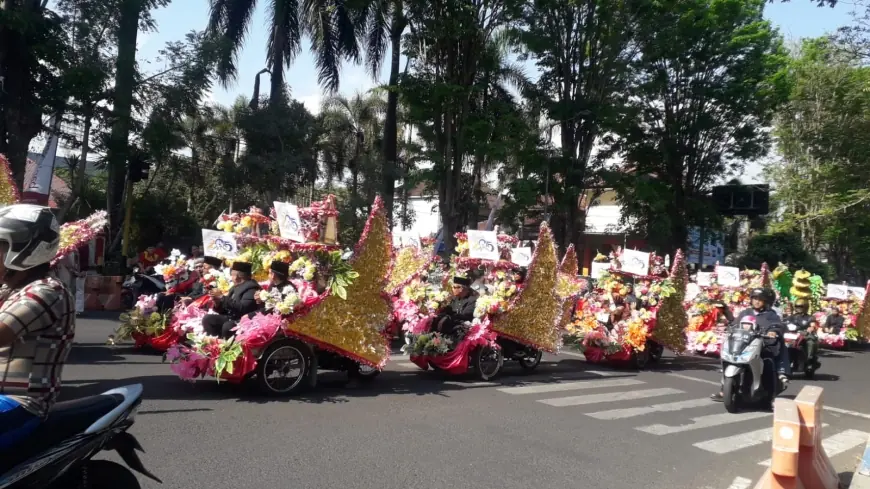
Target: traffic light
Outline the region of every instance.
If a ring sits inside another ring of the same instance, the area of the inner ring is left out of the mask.
[[[141,153],[137,152],[130,157],[129,168],[130,179],[132,183],[148,180],[149,166],[143,155]]]

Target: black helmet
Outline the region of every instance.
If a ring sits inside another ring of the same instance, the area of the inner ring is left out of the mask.
[[[4,264],[7,269],[18,271],[23,271],[51,262],[58,252],[60,237],[58,223],[50,209],[46,207],[28,204],[16,204],[0,208],[0,242],[8,243],[9,249],[5,257]]]
[[[772,306],[775,301],[775,294],[773,290],[769,288],[762,288],[754,288],[750,293],[750,299],[758,299],[763,301],[768,307]]]

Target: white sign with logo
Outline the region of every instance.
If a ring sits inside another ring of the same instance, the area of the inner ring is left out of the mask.
[[[276,212],[276,216],[281,237],[298,242],[306,242],[302,230],[302,222],[299,215],[297,206],[288,203],[278,202],[274,202],[274,207]]]
[[[844,300],[848,298],[849,287],[845,285],[829,284],[828,283],[826,291],[826,297],[831,298]]]
[[[590,277],[594,279],[599,279],[602,273],[609,270],[611,266],[610,262],[592,262],[590,270]]]
[[[712,272],[698,272],[696,277],[696,281],[697,285],[703,287],[707,287],[712,285]]]
[[[722,286],[729,287],[740,287],[740,269],[735,267],[720,266],[716,268],[717,278],[717,283]]]
[[[519,248],[515,248],[511,250],[511,261],[515,264],[521,267],[527,267],[531,263],[532,255],[532,251],[530,247],[521,247]]]
[[[203,251],[206,256],[211,256],[221,258],[235,258],[238,254],[238,247],[234,234],[215,230],[202,229],[203,245]]]
[[[469,248],[469,256],[473,258],[497,261],[500,257],[498,248],[497,235],[495,231],[489,231],[469,230],[467,233]]]
[[[410,232],[397,232],[393,234],[393,245],[398,248],[405,247],[422,248],[422,242],[421,237],[417,234]]]
[[[640,276],[644,276],[648,275],[650,254],[649,253],[632,250],[623,250],[621,258],[621,271]]]
[[[854,295],[855,299],[859,301],[863,301],[865,299],[865,295],[866,291],[864,288],[860,287],[848,287],[848,291],[853,295]]]

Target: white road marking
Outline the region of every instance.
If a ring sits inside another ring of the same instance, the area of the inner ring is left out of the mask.
[[[614,387],[620,387],[644,384],[644,382],[632,379],[615,379],[613,380],[593,380],[573,382],[557,383],[549,383],[525,386],[501,388],[497,390],[504,393],[516,395],[523,394],[530,394],[589,389],[596,389]]]
[[[727,437],[708,440],[694,444],[693,446],[712,453],[720,454],[724,454],[759,445],[772,442],[772,426],[758,430]],[[829,425],[823,424],[824,428]]]
[[[667,373],[666,375],[687,380],[719,386],[721,382],[706,380],[708,379],[703,379],[687,375],[680,374],[674,373]]]
[[[585,355],[581,353],[572,352],[568,351],[561,351],[557,354],[559,355],[563,355],[572,357],[585,359]]]
[[[497,386],[502,384],[491,382],[473,382],[451,381],[445,381],[444,384],[455,386],[466,387],[484,387]]]
[[[596,370],[584,370],[583,372],[596,375],[603,377],[617,377],[626,376],[626,372],[616,371],[612,371],[608,370],[604,371]]]
[[[396,362],[392,362],[392,364],[398,367],[405,368],[414,368],[419,370],[423,370],[418,366],[412,362],[406,361],[398,361]]]
[[[736,423],[749,420],[772,416],[772,413],[760,412],[750,412],[733,414],[727,413],[723,413],[692,418],[693,423],[676,426],[672,426],[661,424],[657,424],[635,428],[640,431],[656,435],[664,435],[678,433],[728,424]]]
[[[747,489],[753,485],[753,480],[741,477],[736,477],[729,486],[728,489]]]
[[[581,396],[573,396],[536,401],[541,403],[556,407],[561,407],[583,405],[608,402],[615,402],[629,400],[635,400],[670,395],[683,394],[684,391],[668,388],[663,388],[659,389],[654,389],[627,391]]]
[[[851,410],[844,409],[831,406],[823,406],[823,409],[830,412],[858,417],[865,419],[870,419],[870,414],[863,413]],[[676,373],[666,373],[665,375],[706,384],[719,386],[721,383],[717,381],[713,381]]]
[[[822,440],[822,445],[826,454],[829,458],[833,457],[852,449],[866,444],[868,440],[868,433],[851,429],[844,431]],[[757,464],[763,466],[769,466],[771,461],[769,459]]]
[[[701,398],[699,399],[687,400],[640,407],[617,409],[588,413],[586,415],[597,419],[606,420],[612,420],[621,419],[644,415],[659,412],[672,412],[692,408],[708,406],[715,403],[710,398]]]

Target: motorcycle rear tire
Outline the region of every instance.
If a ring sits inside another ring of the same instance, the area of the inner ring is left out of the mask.
[[[735,376],[737,377],[726,378],[723,387],[723,402],[727,411],[732,414],[738,412],[740,408],[741,395],[740,390],[740,376]]]
[[[808,364],[804,372],[804,378],[808,380],[810,380],[814,378],[815,372],[815,368]]]
[[[86,484],[83,486],[93,489],[141,489],[141,485],[133,471],[122,465],[108,460],[90,460],[85,464],[86,474],[83,473],[81,482]]]

